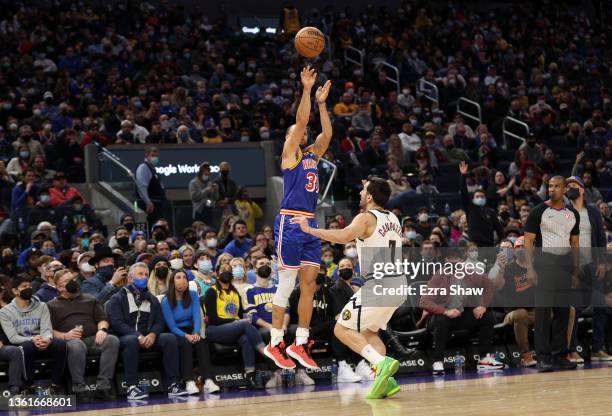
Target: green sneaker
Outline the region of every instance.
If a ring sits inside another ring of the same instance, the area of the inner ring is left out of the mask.
[[[373,385],[370,391],[366,397],[368,399],[383,399],[387,390],[389,377],[393,376],[398,370],[400,365],[398,361],[390,357],[385,357],[384,360],[379,363],[375,366],[376,377]]]
[[[387,388],[384,394],[384,397],[387,398],[392,396],[398,393],[401,389],[397,382],[393,377],[389,377],[387,385]]]

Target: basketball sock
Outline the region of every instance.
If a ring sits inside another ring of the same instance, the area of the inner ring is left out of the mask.
[[[370,364],[375,365],[379,363],[384,360],[384,356],[383,356],[374,349],[374,347],[369,344],[368,344],[361,350],[360,355],[367,360]]]
[[[271,346],[274,347],[281,343],[283,341],[284,335],[284,330],[282,329],[271,328],[270,334],[271,336]]]
[[[309,330],[308,328],[304,328],[298,327],[296,331],[296,335],[295,342],[296,345],[303,345],[307,343],[309,338]]]

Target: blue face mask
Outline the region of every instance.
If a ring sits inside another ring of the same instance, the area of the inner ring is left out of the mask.
[[[112,277],[114,272],[114,266],[112,265],[109,265],[97,268],[96,273],[97,274],[105,281],[109,281]]]
[[[198,263],[198,269],[201,273],[205,273],[206,274],[211,272],[212,270],[212,262],[209,260],[203,260]]]
[[[137,279],[133,280],[133,284],[136,289],[140,291],[146,291],[147,289],[148,279],[146,278],[144,279]]]
[[[480,207],[484,206],[486,203],[486,198],[480,197],[477,197],[473,198],[473,204]]]
[[[150,157],[149,160],[150,164],[154,166],[157,166],[159,162],[159,157],[155,156],[154,157]]]
[[[410,240],[412,240],[416,239],[417,235],[416,231],[412,230],[405,233],[405,237]]]
[[[244,277],[245,273],[244,268],[241,266],[237,266],[232,268],[232,274],[234,278],[240,278]]]
[[[85,238],[81,239],[81,244],[84,249],[87,249],[89,246],[89,240],[88,238]]]
[[[50,195],[41,195],[40,198],[40,202],[44,204],[48,204],[50,199],[49,196]]]
[[[56,255],[56,251],[55,248],[44,248],[40,251],[45,255],[53,257]]]

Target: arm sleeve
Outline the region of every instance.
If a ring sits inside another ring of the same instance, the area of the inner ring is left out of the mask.
[[[436,296],[434,295],[424,294],[420,299],[420,307],[431,313],[436,314],[443,314],[447,308],[443,305],[441,305],[436,302]],[[441,288],[443,285],[445,277],[440,275],[436,275],[427,283],[427,288]]]
[[[465,175],[459,175],[461,176],[460,181],[460,190],[461,196],[462,206],[466,213],[467,215],[467,211],[469,208],[469,194],[467,189],[467,185],[465,177]]]
[[[44,337],[49,339],[53,338],[53,331],[52,326],[49,309],[47,305],[43,303],[42,306],[42,311],[40,323],[40,335]]]
[[[0,324],[4,332],[8,339],[11,344],[20,344],[31,340],[32,337],[25,337],[20,335],[11,321],[10,316],[6,313],[0,312]]]
[[[93,316],[94,314],[94,320],[98,323],[102,321],[108,321],[108,318],[104,310],[102,303],[98,301],[96,301],[94,307]]]
[[[138,167],[136,173],[136,178],[137,182],[138,192],[140,196],[145,203],[150,203],[151,201],[148,194],[148,189],[149,183],[152,177],[151,173],[147,166],[143,163]]]
[[[263,212],[262,210],[257,203],[253,202],[250,203],[252,204],[250,204],[253,211],[253,218],[258,219],[262,217],[263,216]]]
[[[576,221],[574,226],[571,231],[570,235],[574,236],[580,234],[580,216],[578,212],[572,207],[571,210],[574,215]]]
[[[206,192],[206,187],[198,184],[196,181],[198,179],[192,180],[189,185],[189,189],[191,200],[195,202],[199,202],[207,196],[208,192]]]
[[[525,227],[525,232],[533,233],[537,235],[540,230],[541,218],[545,209],[546,209],[546,204],[541,204],[534,208],[529,214]]]
[[[103,304],[107,302],[113,294],[115,294],[119,288],[114,286],[110,283],[106,283],[108,284],[104,285],[103,289],[96,293],[94,295],[99,302]]]
[[[192,297],[191,307],[193,315],[192,314],[193,328],[193,334],[200,334],[201,328],[201,309],[198,294],[194,291],[190,291],[191,299]]]
[[[164,319],[166,324],[172,333],[180,337],[184,337],[185,332],[180,329],[176,324],[173,311],[166,296],[164,297],[161,303],[161,307]]]

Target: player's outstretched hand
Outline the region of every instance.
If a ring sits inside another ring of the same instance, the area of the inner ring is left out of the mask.
[[[312,88],[314,84],[316,79],[316,75],[317,75],[314,68],[313,68],[309,66],[304,68],[303,69],[301,73],[301,81],[304,88]]]
[[[322,104],[324,104],[328,96],[331,86],[331,82],[329,79],[324,85],[318,88],[315,94],[317,102],[317,103]]]
[[[303,232],[308,233],[310,227],[308,223],[308,219],[306,217],[302,216],[296,216],[291,218],[290,223],[293,224],[298,224]]]

